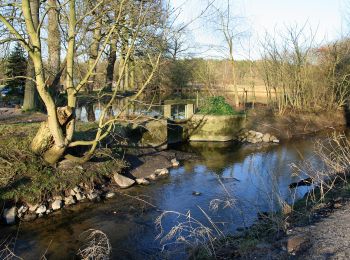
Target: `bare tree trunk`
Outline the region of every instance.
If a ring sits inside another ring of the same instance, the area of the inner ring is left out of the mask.
[[[116,54],[117,48],[116,44],[117,40],[116,41],[115,35],[112,36],[114,36],[111,40],[109,52],[108,61],[106,72],[106,90],[108,91],[112,91],[112,88],[114,80],[114,71],[116,59]]]
[[[96,26],[93,33],[93,41],[91,45],[90,50],[89,67],[92,67],[93,65],[96,61],[98,56],[100,44],[101,36],[101,30],[102,22],[100,18],[96,21]],[[92,74],[89,79],[89,82],[87,86],[87,90],[89,93],[93,91],[94,87],[96,84],[96,67],[95,67]]]
[[[60,58],[61,46],[59,26],[59,19],[57,9],[57,0],[48,0],[48,9],[49,7],[48,16],[48,38],[47,42],[48,46],[48,55],[49,53],[48,59],[50,76],[50,80],[49,85],[50,83],[51,92],[55,98],[59,94],[60,78],[59,76],[60,72]]]
[[[38,94],[35,83],[31,80],[27,79],[26,81],[23,105],[23,110],[27,111],[30,110],[36,110],[38,107]],[[40,4],[39,0],[30,0],[30,6],[31,16],[35,30],[37,28],[39,24],[39,10]],[[27,77],[35,79],[36,78],[34,66],[32,59],[28,59],[27,72]]]

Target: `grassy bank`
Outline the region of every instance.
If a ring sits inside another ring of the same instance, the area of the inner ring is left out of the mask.
[[[11,201],[15,202],[20,201],[33,202],[37,202],[54,195],[59,194],[81,183],[87,184],[91,187],[103,182],[110,176],[112,172],[119,171],[124,167],[124,162],[119,159],[108,149],[102,149],[98,150],[96,156],[92,161],[82,165],[69,164],[58,166],[52,166],[48,165],[38,156],[32,153],[29,148],[30,143],[39,127],[40,123],[17,123],[11,124],[0,125],[0,201]],[[84,139],[94,132],[94,126],[87,124],[78,124],[78,131],[77,136]]]

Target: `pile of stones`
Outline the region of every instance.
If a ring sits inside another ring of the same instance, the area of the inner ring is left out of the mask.
[[[239,141],[243,143],[250,143],[254,144],[259,143],[278,143],[280,142],[275,136],[268,133],[262,133],[257,131],[251,130],[243,131],[238,137],[238,141]]]
[[[36,204],[24,203],[18,207],[14,206],[10,208],[4,208],[2,215],[2,221],[6,224],[14,224],[18,219],[22,221],[32,221],[36,219],[52,213],[65,207],[73,205],[79,202],[90,201],[99,201],[102,199],[111,199],[116,195],[115,192],[106,189],[105,185],[101,185],[99,189],[92,189],[86,184],[82,183],[69,190],[64,192],[64,195],[58,195]],[[144,178],[133,179],[118,173],[114,173],[113,176],[114,181],[120,188],[125,189],[130,187],[135,184],[142,185],[149,185],[151,181],[154,181],[161,178],[169,176],[169,171],[166,167],[161,169],[156,169],[154,173]],[[172,167],[179,167],[179,162],[175,159],[171,160]]]

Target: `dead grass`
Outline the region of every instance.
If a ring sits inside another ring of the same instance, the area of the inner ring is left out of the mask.
[[[86,236],[84,240],[85,240],[84,246],[78,251],[78,256],[82,258],[80,259],[87,260],[106,260],[110,258],[110,255],[112,251],[112,247],[106,234],[100,230],[91,229],[87,231],[82,233],[82,236]]]

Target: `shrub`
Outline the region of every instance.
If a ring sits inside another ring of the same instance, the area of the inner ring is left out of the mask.
[[[236,114],[236,111],[227,103],[226,102],[224,97],[220,96],[214,96],[216,97],[211,97],[206,100],[204,104],[200,109],[199,113],[201,114],[214,115],[232,115]]]

